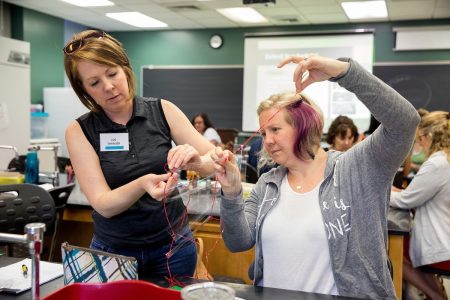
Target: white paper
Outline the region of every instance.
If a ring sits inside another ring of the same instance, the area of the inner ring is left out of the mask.
[[[32,276],[31,259],[28,258],[13,264],[0,268],[0,292],[20,293],[29,289],[31,289],[31,278]],[[39,281],[41,285],[49,281],[59,277],[63,275],[63,265],[59,263],[53,263],[42,261],[40,261],[40,275]],[[26,276],[24,276],[22,269],[23,264],[27,265],[28,271]]]

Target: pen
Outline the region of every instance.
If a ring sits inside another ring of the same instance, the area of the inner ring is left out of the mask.
[[[25,264],[22,264],[22,272],[24,277],[27,277],[28,268],[27,267]]]

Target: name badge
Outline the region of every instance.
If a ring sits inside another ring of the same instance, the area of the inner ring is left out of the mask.
[[[100,151],[128,151],[129,149],[129,137],[128,133],[101,133],[100,136]]]

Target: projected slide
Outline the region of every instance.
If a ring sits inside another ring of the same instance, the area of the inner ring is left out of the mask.
[[[309,36],[250,36],[245,38],[244,74],[243,131],[253,131],[259,129],[256,110],[259,103],[273,94],[288,91],[294,91],[295,87],[292,78],[296,65],[292,64],[280,69],[276,68],[277,63],[286,56],[295,55],[316,54],[333,58],[350,57],[356,60],[372,73],[373,55],[373,33],[368,33]],[[332,120],[339,115],[346,115],[354,120],[360,132],[366,131],[370,122],[370,114],[366,107],[351,93],[342,88],[338,84],[327,82],[316,83],[306,88],[303,92],[313,99],[322,110],[325,118],[324,132],[326,132]]]

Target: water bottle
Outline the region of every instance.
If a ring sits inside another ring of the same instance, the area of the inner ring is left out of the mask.
[[[33,150],[32,150],[27,153],[27,155],[25,165],[25,182],[28,183],[33,184],[37,184],[39,180],[39,161],[37,156],[37,152]]]

